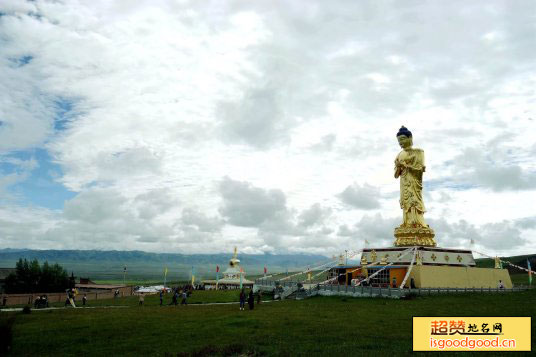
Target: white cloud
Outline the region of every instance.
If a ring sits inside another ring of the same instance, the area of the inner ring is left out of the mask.
[[[301,212],[298,218],[301,226],[308,227],[320,224],[324,222],[332,213],[332,210],[329,208],[323,208],[320,204],[316,203],[309,208]]]
[[[260,188],[254,187],[246,182],[235,181],[227,177],[225,177],[220,184],[220,191],[224,200],[224,204],[220,211],[221,215],[227,218],[229,223],[234,225],[247,227],[258,226],[268,220],[275,218],[279,212],[286,212],[286,199],[284,193],[279,190],[265,190]]]
[[[362,209],[376,209],[380,208],[380,190],[376,187],[366,184],[360,185],[356,183],[347,187],[338,195],[343,202],[355,208]]]
[[[189,226],[193,226],[197,228],[201,232],[216,232],[220,231],[223,225],[223,221],[217,217],[208,217],[204,214],[192,208],[185,208],[182,213],[182,223]]]
[[[60,212],[9,201],[1,216],[8,238],[20,233],[22,241],[1,237],[4,246],[91,247],[197,252],[227,250],[236,243],[249,252],[305,251],[330,254],[369,237],[381,244],[390,244],[398,215],[398,182],[393,178],[392,167],[398,148],[394,134],[402,124],[413,130],[415,145],[426,151],[427,171],[424,178],[427,219],[437,226],[438,240],[444,245],[462,245],[469,236],[479,236],[484,249],[517,252],[536,248],[534,229],[527,217],[536,198],[534,126],[535,49],[533,13],[536,9],[532,2],[451,1],[442,3],[354,1],[331,3],[312,1],[298,3],[229,1],[220,3],[155,1],[132,4],[103,2],[10,1],[0,1],[0,156],[0,164],[19,165],[19,170],[2,172],[0,188],[4,195],[14,195],[13,186],[30,180],[38,162],[13,162],[14,153],[41,148],[48,150],[53,162],[59,166],[57,181],[78,194]],[[501,237],[511,237],[516,246],[504,245]],[[23,233],[24,221],[33,228]],[[20,212],[20,218],[6,212]]]

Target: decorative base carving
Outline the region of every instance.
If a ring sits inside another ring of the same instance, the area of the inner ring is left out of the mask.
[[[394,235],[396,239],[394,245],[398,247],[405,246],[416,246],[435,247],[436,243],[434,239],[435,233],[433,229],[428,226],[426,227],[409,227],[401,226],[394,229]]]
[[[475,266],[475,260],[470,250],[421,246],[410,246],[417,248],[417,252],[414,263],[417,266],[433,265],[456,266]],[[409,265],[413,259],[413,253],[403,253],[410,247],[406,246],[401,247],[373,248],[364,248],[362,253],[361,262],[366,262],[366,267],[382,265],[381,260],[386,257],[386,262],[395,262],[396,265]]]

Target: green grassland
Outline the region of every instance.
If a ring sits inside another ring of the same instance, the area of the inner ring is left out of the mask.
[[[34,311],[30,314],[2,312],[0,319],[14,318],[12,355],[176,355],[210,356],[215,355],[390,355],[410,354],[412,349],[412,316],[536,316],[536,290],[515,293],[467,294],[418,297],[406,300],[329,297],[316,297],[300,301],[291,300],[264,302],[253,310],[239,311],[237,304],[210,305],[205,303],[238,301],[238,291],[197,291],[190,297],[188,306],[160,306],[156,295],[146,297],[144,306],[138,306],[137,297],[108,300],[90,301],[90,306],[128,306],[123,308],[89,308]],[[533,336],[536,328],[534,319],[531,326]]]

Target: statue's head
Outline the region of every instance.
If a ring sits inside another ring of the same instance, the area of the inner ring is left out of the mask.
[[[405,149],[411,147],[413,143],[412,142],[412,134],[406,127],[402,126],[399,130],[397,134],[397,139],[399,143],[400,146]]]

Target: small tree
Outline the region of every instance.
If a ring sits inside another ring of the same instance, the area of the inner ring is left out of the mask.
[[[25,293],[48,292],[59,292],[69,288],[69,281],[66,270],[58,264],[50,265],[46,261],[41,268],[36,258],[30,262],[21,258],[16,265],[16,271],[8,276],[5,281],[5,289],[7,293]]]

